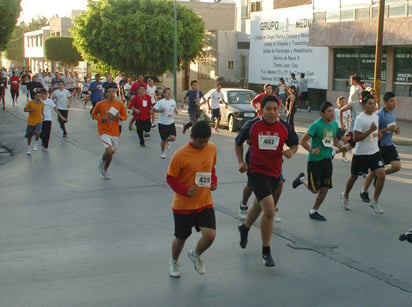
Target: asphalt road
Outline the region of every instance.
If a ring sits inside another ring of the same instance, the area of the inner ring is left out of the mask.
[[[188,240],[180,260],[182,277],[174,280],[167,275],[173,230],[173,223],[170,207],[172,192],[164,180],[170,156],[175,149],[189,141],[189,134],[182,135],[181,125],[187,118],[178,115],[178,137],[165,161],[160,159],[160,141],[157,131],[153,131],[146,148],[139,148],[136,134],[128,131],[125,123],[118,150],[110,168],[112,180],[103,180],[96,169],[103,150],[97,135],[96,124],[77,101],[69,114],[68,139],[63,139],[56,120],[53,127],[49,153],[39,151],[30,156],[25,156],[25,117],[22,99],[19,106],[0,114],[0,143],[8,146],[14,154],[11,158],[0,155],[0,306],[407,306],[412,305],[411,258],[412,244],[398,241],[399,234],[412,226],[411,205],[408,191],[412,182],[412,147],[398,146],[404,168],[398,174],[388,176],[380,202],[385,210],[385,215],[376,215],[359,197],[362,179],[357,182],[350,196],[351,211],[343,211],[338,197],[349,175],[350,165],[342,162],[339,156],[334,159],[334,185],[320,211],[329,219],[326,223],[309,220],[307,215],[315,197],[302,187],[292,190],[291,183],[298,173],[306,170],[306,154],[301,150],[284,164],[285,186],[280,203],[280,212],[283,222],[275,225],[272,247],[276,268],[265,268],[260,258],[261,246],[258,225],[250,231],[249,244],[245,250],[240,249],[238,231],[238,205],[246,176],[238,173],[233,146],[234,135],[223,129],[210,139],[218,146],[218,188],[213,194],[217,220],[217,239],[203,257],[207,272],[203,277],[197,274],[185,253],[195,245],[199,236],[196,232]]]

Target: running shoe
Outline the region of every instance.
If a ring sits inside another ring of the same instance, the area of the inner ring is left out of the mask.
[[[370,202],[370,198],[369,197],[368,192],[360,192],[360,198],[361,198],[363,202],[369,203]]]
[[[245,220],[247,215],[248,207],[249,206],[244,206],[242,203],[242,201],[240,201],[239,212],[239,216],[241,220]]]
[[[161,158],[162,159],[166,159],[166,156],[164,152],[162,152],[160,156]]]
[[[240,224],[238,227],[238,230],[240,234],[240,246],[242,249],[246,248],[248,241],[248,231],[244,224]]]
[[[262,258],[263,262],[266,267],[274,267],[275,265],[274,261],[271,255],[272,254],[262,254]]]
[[[187,129],[185,125],[183,125],[183,134],[185,134]]]
[[[342,157],[342,161],[345,163],[350,163],[351,161],[346,158],[347,157]]]
[[[144,133],[144,137],[150,137],[150,133],[146,132]]]
[[[376,214],[384,214],[384,212],[383,208],[379,205],[377,201],[373,201],[373,200],[371,201],[369,206],[374,210]]]
[[[292,184],[293,188],[296,188],[303,183],[303,178],[304,180],[305,176],[303,172],[301,172],[296,178],[293,182]]]
[[[194,265],[195,270],[200,274],[203,275],[206,273],[205,268],[203,264],[201,258],[200,260],[200,256],[196,255],[194,251],[190,250],[188,253],[188,256],[193,263]]]
[[[316,210],[314,213],[309,213],[309,217],[312,219],[320,221],[326,221],[326,219],[323,215],[319,214]]]
[[[107,171],[104,171],[103,174],[105,180],[107,180],[111,179],[111,177]]]
[[[156,127],[156,124],[154,122],[151,127],[154,128]]]
[[[175,278],[179,278],[181,276],[179,271],[179,267],[180,267],[177,261],[170,259],[169,262],[169,276]]]
[[[33,151],[37,151],[39,148],[38,142],[36,141],[34,141],[33,146]]]
[[[27,155],[31,155],[32,153],[32,149],[30,145],[28,145],[27,148],[26,153]]]
[[[280,217],[276,214],[275,214],[274,218],[274,222],[277,223],[281,223],[282,222],[282,218]]]
[[[342,205],[345,210],[350,210],[349,207],[349,200],[348,198],[344,196],[344,192],[343,192],[339,194],[341,202],[342,202]]]

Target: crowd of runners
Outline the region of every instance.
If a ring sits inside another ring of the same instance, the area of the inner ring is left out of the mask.
[[[291,185],[296,189],[301,185],[316,196],[309,212],[309,218],[316,221],[326,221],[326,217],[318,212],[328,192],[333,186],[333,172],[332,161],[337,153],[342,153],[342,162],[351,164],[346,185],[340,196],[344,210],[350,210],[349,194],[360,175],[365,178],[359,197],[371,207],[376,214],[384,214],[384,208],[378,201],[387,175],[401,170],[401,162],[392,137],[400,132],[396,119],[396,98],[393,92],[384,93],[382,108],[377,109],[377,98],[372,88],[364,88],[358,75],[352,75],[348,103],[343,95],[335,103],[325,102],[320,105],[320,118],[313,122],[300,140],[295,132],[293,116],[303,101],[311,112],[306,89],[301,84],[287,86],[282,78],[274,92],[270,84],[264,85],[264,92],[256,96],[250,103],[256,108],[258,116],[244,124],[235,139],[234,154],[238,162],[239,173],[247,173],[247,184],[243,187],[239,210],[239,216],[242,222],[238,227],[241,249],[246,248],[251,227],[261,214],[260,226],[262,245],[262,259],[265,266],[270,267],[275,266],[270,247],[273,223],[282,221],[276,213],[285,180],[282,170],[283,159],[292,159],[300,146],[308,152],[306,172],[300,172]],[[73,96],[81,95],[84,106],[91,100],[91,118],[97,121],[97,130],[104,149],[98,168],[104,179],[111,179],[108,171],[112,158],[118,147],[118,139],[121,132],[120,121],[126,121],[130,112],[129,130],[135,127],[141,147],[145,147],[145,141],[155,126],[156,113],[158,130],[161,140],[161,160],[166,158],[165,149],[177,138],[174,117],[179,111],[169,88],[164,89],[162,98],[158,99],[153,81],[149,77],[147,85],[142,74],[134,81],[120,73],[114,80],[108,74],[104,83],[97,74],[93,82],[88,82],[87,75],[79,92],[56,73],[48,88],[38,86],[23,110],[29,113],[26,132],[28,148],[27,155],[38,149],[40,140],[43,150],[48,151],[52,114],[55,110],[64,137],[68,137],[65,125]],[[205,268],[200,257],[214,241],[216,233],[216,223],[211,192],[217,188],[215,166],[217,158],[217,147],[209,141],[212,131],[208,123],[199,119],[201,104],[208,104],[217,131],[221,115],[217,104],[223,99],[220,82],[209,99],[205,98],[194,79],[180,104],[188,104],[189,122],[183,125],[183,135],[189,128],[191,141],[175,151],[171,158],[167,173],[167,182],[174,192],[172,207],[175,225],[169,269],[170,277],[180,277],[178,258],[193,227],[202,234],[195,248],[188,255],[198,273],[205,274]],[[284,108],[287,114],[287,121],[282,120],[279,115]],[[353,153],[352,162],[344,155],[351,149]],[[250,208],[247,202],[253,192],[255,197]],[[373,196],[369,197],[369,190],[372,183],[374,188]],[[410,240],[406,232],[400,239]],[[34,75],[31,82],[38,82]],[[244,152],[244,143],[248,146]],[[306,77],[301,73],[301,80]]]

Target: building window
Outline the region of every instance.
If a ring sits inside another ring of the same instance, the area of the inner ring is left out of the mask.
[[[238,42],[238,49],[242,49],[249,50],[250,48],[250,42]]]
[[[228,63],[228,70],[233,70],[234,68],[234,61],[233,60],[229,60]]]
[[[352,73],[356,73],[360,75],[362,81],[368,86],[373,86],[375,58],[375,47],[365,47],[363,48],[336,48],[335,51],[334,84],[334,90],[339,91],[348,91],[350,86],[349,81],[349,77]],[[382,68],[381,79],[382,81],[381,88],[383,92],[385,90],[386,72],[386,48],[384,48],[382,59]]]
[[[209,80],[211,77],[211,71],[214,70],[212,66],[213,60],[214,59],[208,58],[200,58],[198,62],[198,78],[201,80]]]
[[[407,96],[412,97],[412,47],[400,47],[395,49],[394,72],[394,93],[398,96]]]
[[[250,14],[253,12],[257,12],[262,11],[262,0],[247,0],[247,18],[250,18]]]

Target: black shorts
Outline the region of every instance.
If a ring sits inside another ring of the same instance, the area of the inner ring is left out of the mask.
[[[206,208],[199,212],[187,214],[181,214],[173,212],[174,219],[175,225],[175,232],[174,234],[176,238],[183,240],[187,239],[191,235],[192,231],[192,227],[195,227],[196,231],[199,232],[201,227],[204,228],[216,229],[215,212],[213,208]]]
[[[389,164],[393,161],[400,161],[400,158],[396,148],[394,145],[389,145],[391,146],[380,146],[380,150],[381,156],[383,160],[385,165],[388,164]]]
[[[175,136],[176,136],[176,128],[174,123],[169,125],[160,124],[159,122],[158,126],[158,130],[162,141],[167,141],[168,137],[172,135]]]
[[[308,161],[307,165],[308,181],[308,187],[312,192],[316,193],[322,188],[328,188],[328,189],[332,188],[332,176],[333,168],[331,159],[325,159],[318,161]]]
[[[219,108],[215,109],[212,109],[211,112],[211,120],[214,121],[215,119],[219,120],[221,119],[221,115],[220,110]]]
[[[382,160],[380,152],[370,155],[353,155],[351,166],[351,174],[355,176],[359,176],[368,174],[369,170],[374,171],[379,168],[383,168],[384,166],[383,160]]]
[[[250,173],[249,171],[248,176],[248,185],[253,191],[258,201],[260,201],[266,197],[273,194],[276,190],[278,186],[280,179],[280,178],[273,177],[257,173]]]
[[[302,92],[301,95],[301,100],[305,101],[309,101],[309,97],[308,92]]]
[[[142,120],[139,119],[135,120],[135,125],[137,129],[138,132],[140,129],[146,132],[150,132],[151,130],[151,125],[152,125],[150,120]]]

